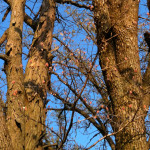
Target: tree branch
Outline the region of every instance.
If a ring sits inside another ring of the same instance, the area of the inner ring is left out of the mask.
[[[122,125],[118,130],[118,131],[108,134],[104,136],[94,143],[94,144],[87,148],[87,150],[92,148],[93,147],[99,142],[106,138],[107,137],[114,135],[123,130],[127,125],[133,121],[132,119],[125,124],[125,126],[123,123],[123,127]]]
[[[33,11],[29,6],[25,5],[25,8],[26,6],[35,17],[36,15]]]
[[[0,59],[5,60],[3,61],[8,61],[9,59],[9,57],[5,54],[0,54]]]
[[[65,3],[73,5],[80,8],[84,8],[90,10],[91,10],[91,5],[88,6],[83,4],[80,4],[74,1],[70,0],[56,0],[57,4],[58,3],[64,4]]]
[[[27,25],[28,25],[35,31],[37,26],[37,22],[35,21],[25,13],[24,20]]]
[[[8,30],[8,28],[4,33],[0,39],[0,47],[6,39],[7,38]]]
[[[10,6],[9,6],[6,11],[2,19],[2,23],[6,18],[11,9]]]
[[[104,125],[97,116],[97,118],[96,118],[99,123],[99,125],[94,118],[89,116],[89,114],[82,110],[76,107],[73,106],[75,105],[67,101],[63,98],[57,93],[53,91],[50,91],[53,93],[51,93],[52,95],[60,100],[68,106],[70,107],[70,111],[71,110],[75,111],[74,110],[83,116],[97,128],[103,136],[107,135],[107,130]],[[112,149],[113,150],[115,149],[115,145],[111,137],[107,136],[109,137],[106,137],[106,141],[107,140],[109,144]],[[80,98],[81,100],[81,95]],[[96,113],[91,113],[94,114]]]
[[[11,6],[11,0],[4,0],[4,2],[5,2],[9,5]]]

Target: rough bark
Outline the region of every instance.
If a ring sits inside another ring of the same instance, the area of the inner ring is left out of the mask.
[[[5,110],[4,102],[3,102],[1,98],[0,99],[0,149],[7,150],[8,150],[12,149],[13,150],[11,140],[9,133],[7,128],[5,118],[6,120],[5,116],[6,118],[5,114],[6,115],[4,110]]]
[[[35,150],[36,148],[39,149],[43,149],[37,146],[43,145],[42,144],[41,140],[45,133],[45,126],[46,110],[45,112],[46,101],[48,86],[50,78],[50,74],[49,73],[51,69],[51,58],[52,58],[50,53],[52,41],[52,36],[55,18],[55,4],[54,0],[44,0],[42,6],[42,8],[40,14],[40,18],[35,32],[30,51],[29,56],[29,61],[28,61],[25,73],[25,89],[27,94],[28,100],[28,102],[26,106],[27,110],[25,112],[26,119],[25,126],[25,149]]]
[[[93,0],[94,8],[94,18],[97,30],[97,42],[99,54],[100,65],[102,69],[103,73],[104,79],[106,83],[112,105],[113,114],[112,115],[112,127],[115,132],[124,126],[124,130],[122,130],[115,135],[116,141],[116,150],[124,150],[143,149],[148,150],[148,147],[146,143],[146,137],[144,119],[146,115],[145,106],[145,101],[147,101],[147,97],[144,97],[144,90],[142,86],[142,77],[140,67],[139,57],[138,50],[137,27],[138,15],[138,10],[139,2],[131,0],[122,0],[124,1],[116,0],[103,0],[105,1],[97,0]]]
[[[9,134],[9,133],[6,126],[5,118],[2,111],[0,111],[0,123],[1,121],[0,128],[0,149],[4,150],[8,150],[12,149],[13,150],[10,137]]]
[[[24,147],[24,123],[23,108],[25,100],[25,94],[23,82],[23,78],[22,59],[22,32],[24,17],[24,10],[25,0],[13,0],[11,3],[11,9],[12,11],[10,25],[8,31],[6,49],[6,55],[10,58],[8,59],[10,60],[5,63],[5,71],[7,78],[7,108],[8,106],[7,113],[7,125],[12,144],[14,149],[18,149],[22,150]]]

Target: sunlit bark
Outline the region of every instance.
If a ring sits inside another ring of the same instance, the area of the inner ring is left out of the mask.
[[[140,67],[139,57],[138,50],[137,27],[138,17],[138,8],[139,2],[130,0],[124,1],[118,1],[108,0],[110,1],[92,0],[95,7],[94,13],[94,17],[97,30],[97,41],[99,53],[100,65],[103,71],[104,78],[106,83],[112,105],[113,114],[112,119],[113,120],[112,125],[114,131],[116,131],[129,121],[127,126],[123,130],[119,132],[115,135],[116,141],[116,149],[118,150],[122,149],[123,150],[143,149],[148,150],[148,147],[146,143],[146,136],[144,120],[146,113],[144,109],[145,100],[144,95],[142,84],[142,77]]]
[[[41,140],[43,136],[45,136],[46,131],[45,124],[46,113],[45,109],[46,105],[47,91],[50,84],[49,79],[50,81],[50,76],[49,72],[51,71],[51,60],[52,58],[50,52],[51,51],[52,37],[53,30],[55,18],[55,4],[54,0],[44,0],[42,6],[40,14],[40,18],[35,32],[30,51],[29,56],[29,58],[25,73],[25,87],[28,99],[28,102],[26,106],[27,109],[25,115],[26,116],[25,129],[26,133],[25,138],[25,143],[26,149],[34,150],[37,147],[42,144]]]
[[[24,122],[23,109],[24,103],[26,99],[25,94],[23,82],[23,78],[22,59],[22,33],[24,17],[24,10],[25,0],[13,0],[11,3],[11,12],[12,10],[10,25],[8,31],[6,49],[6,55],[10,58],[8,59],[10,60],[5,63],[5,71],[7,78],[7,107],[8,105],[7,114],[7,124],[12,143],[14,149],[18,149],[22,150],[24,146]]]

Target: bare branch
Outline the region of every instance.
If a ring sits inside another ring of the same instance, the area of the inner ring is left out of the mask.
[[[121,128],[117,131],[106,135],[101,138],[92,145],[91,146],[87,148],[87,150],[90,149],[96,145],[97,143],[101,141],[107,137],[114,135],[121,131],[131,122],[132,122],[132,118],[130,121],[126,123],[123,127],[119,127]]]
[[[57,93],[53,91],[50,92],[52,92],[51,94],[60,100],[68,106],[70,107],[70,111],[71,110],[75,111],[74,110],[83,116],[87,119],[100,131],[103,136],[107,135],[107,130],[104,125],[97,116],[97,118],[96,118],[99,123],[99,125],[94,118],[89,116],[88,113],[87,113],[84,111],[78,108],[77,107],[73,108],[74,106],[75,105],[67,101],[63,98]],[[106,137],[106,138],[112,149],[113,150],[115,149],[115,145],[111,137],[107,136],[109,137]],[[93,113],[91,114],[96,114],[94,113]],[[81,97],[80,98],[81,100]]]
[[[11,5],[11,0],[4,0],[4,2],[5,2],[9,5]]]
[[[145,20],[150,21],[150,19],[139,16],[138,18],[144,19]]]
[[[88,6],[83,4],[80,4],[74,1],[70,0],[56,0],[57,4],[58,3],[64,4],[65,3],[73,5],[80,8],[83,8],[91,10],[91,5]]]
[[[4,33],[0,39],[0,47],[6,39],[7,38],[8,30],[8,28]]]
[[[26,14],[25,13],[24,20],[27,25],[29,25],[35,32],[35,30],[37,26],[37,22],[35,21],[30,17]]]
[[[8,61],[9,59],[9,57],[5,54],[0,54],[0,59],[5,60],[3,61]]]
[[[54,146],[57,147],[59,145],[57,144],[47,144],[49,145],[44,145],[43,148],[54,147]]]
[[[25,5],[31,12],[35,17],[36,15],[29,6]]]
[[[2,19],[2,23],[6,18],[11,9],[10,6],[9,6],[6,11]]]

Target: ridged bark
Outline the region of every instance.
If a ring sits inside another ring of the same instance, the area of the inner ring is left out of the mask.
[[[52,41],[52,35],[54,26],[55,16],[55,4],[54,0],[44,0],[43,2],[38,25],[35,32],[30,51],[29,58],[26,68],[25,75],[25,89],[27,94],[28,100],[28,102],[26,106],[27,110],[25,112],[26,119],[25,124],[25,149],[29,150],[42,149],[42,147],[37,147],[41,145],[43,145],[42,144],[41,140],[45,133],[46,127],[45,129],[45,125],[46,111],[45,110],[47,94],[48,87],[50,83],[50,75],[49,73],[51,69],[51,60],[52,58],[50,53]]]
[[[13,150],[10,136],[9,135],[8,128],[7,130],[5,118],[2,107],[0,105],[0,149],[4,150],[8,150],[12,149]]]
[[[25,92],[23,83],[23,79],[22,58],[22,33],[24,17],[24,12],[25,0],[14,0],[12,1],[11,2],[11,12],[12,10],[10,24],[8,31],[6,49],[6,55],[10,58],[8,59],[10,60],[5,63],[5,71],[7,78],[7,120],[6,122],[11,140],[13,146],[12,149],[16,149],[23,150],[24,146],[24,121],[23,110],[25,99]]]
[[[142,84],[143,84],[140,66],[138,50],[137,28],[138,20],[138,10],[139,2],[131,0],[106,0],[93,0],[94,10],[94,18],[97,30],[97,42],[99,54],[100,65],[102,69],[105,82],[109,93],[113,111],[112,118],[113,122],[111,123],[114,131],[117,132],[121,128],[125,128],[119,132],[115,135],[116,141],[116,150],[143,150],[141,149],[148,150],[148,147],[146,143],[146,138],[145,125],[144,121],[146,114],[146,112],[144,108],[146,103],[145,102],[147,98],[144,95]]]

